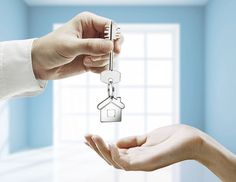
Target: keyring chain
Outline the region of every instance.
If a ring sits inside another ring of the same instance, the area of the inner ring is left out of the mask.
[[[108,95],[110,98],[114,98],[115,87],[113,85],[113,81],[111,80],[109,80],[108,87]]]

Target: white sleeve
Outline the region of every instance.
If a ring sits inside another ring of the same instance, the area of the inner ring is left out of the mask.
[[[16,96],[30,96],[38,94],[43,91],[45,87],[47,82],[41,80],[37,80],[33,72],[31,54],[33,39],[28,39],[30,40],[10,41],[4,42],[0,42],[0,100],[5,99]]]

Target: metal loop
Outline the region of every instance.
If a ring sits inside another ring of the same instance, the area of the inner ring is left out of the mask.
[[[108,96],[112,98],[114,98],[115,87],[113,85],[113,81],[111,80],[109,80],[108,87]]]

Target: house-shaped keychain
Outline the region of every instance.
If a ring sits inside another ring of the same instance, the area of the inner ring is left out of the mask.
[[[116,97],[109,97],[106,99],[97,106],[97,107],[100,111],[100,121],[103,122],[117,122],[121,121],[122,115],[122,109],[124,109],[125,105],[121,102],[121,98],[120,97],[114,98]]]

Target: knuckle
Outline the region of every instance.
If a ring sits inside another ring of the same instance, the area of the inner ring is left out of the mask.
[[[84,48],[85,50],[93,52],[99,54],[105,55],[109,53],[112,49],[112,44],[111,44],[107,42],[98,42],[95,40],[88,40],[88,42],[87,40]]]
[[[90,50],[94,49],[93,48],[93,42],[91,41],[87,41],[85,45],[85,49]]]
[[[105,54],[109,53],[112,49],[113,47],[112,42],[109,42],[108,41],[98,44],[98,51],[99,49],[101,53]]]
[[[106,44],[102,43],[100,43],[100,45],[99,43],[97,47],[98,49],[102,54],[106,54],[109,50],[109,48]]]
[[[85,12],[81,12],[78,16],[85,17],[91,16],[93,14],[87,11],[83,11]]]

